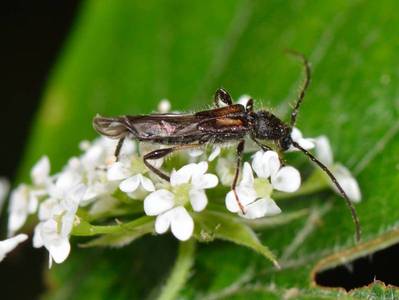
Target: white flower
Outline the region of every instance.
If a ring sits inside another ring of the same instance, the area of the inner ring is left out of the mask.
[[[83,184],[78,184],[70,189],[68,193],[62,194],[62,197],[58,199],[54,198],[49,198],[40,205],[39,214],[40,223],[36,226],[33,239],[33,245],[37,248],[44,246],[49,252],[49,266],[51,266],[53,260],[57,263],[62,263],[68,256],[70,251],[69,236],[72,230],[76,212],[86,189]]]
[[[31,171],[31,179],[34,184],[32,187],[25,184],[19,185],[16,189],[12,191],[10,198],[9,212],[8,231],[9,236],[11,236],[24,225],[28,215],[36,212],[38,204],[38,198],[46,194],[46,185],[49,181],[50,164],[48,159],[45,155],[34,166]]]
[[[280,208],[276,204],[271,197],[273,189],[285,192],[294,192],[299,188],[301,180],[299,172],[294,168],[290,166],[281,167],[279,158],[277,153],[273,151],[258,151],[254,156],[252,163],[252,168],[248,162],[244,163],[242,178],[236,189],[237,194],[240,201],[244,208],[244,215],[242,213],[234,193],[232,190],[226,196],[225,202],[228,210],[235,213],[239,213],[242,217],[253,219],[277,214],[281,212]],[[252,172],[255,171],[257,178],[255,179]]]
[[[49,252],[49,267],[51,267],[53,259],[57,263],[62,263],[69,256],[70,250],[69,235],[72,229],[75,216],[73,212],[66,211],[62,211],[61,214],[57,215],[58,218],[52,218],[46,221],[41,222],[36,226],[34,234],[33,242],[33,246],[37,248],[44,246]]]
[[[18,244],[19,244],[25,241],[28,237],[26,234],[19,234],[15,236],[2,241],[0,241],[0,262],[4,259],[6,255],[18,246]]]
[[[120,190],[126,193],[134,193],[140,186],[144,191],[151,192],[155,191],[155,187],[152,181],[147,177],[142,174],[148,171],[139,157],[135,157],[133,158],[127,159],[113,163],[109,168],[107,174],[108,180],[113,181],[120,181],[119,186]]]
[[[315,146],[315,142],[313,138],[303,138],[303,136],[301,132],[298,128],[294,127],[292,130],[291,135],[292,140],[296,142],[303,148],[307,150],[313,149]],[[288,151],[297,151],[299,150],[292,146],[291,146]]]
[[[106,196],[113,193],[117,187],[116,182],[110,182],[107,177],[107,168],[115,161],[114,152],[117,145],[117,141],[102,136],[91,143],[86,141],[82,142],[80,146],[85,152],[78,158],[76,157],[71,159],[68,164],[67,170],[72,170],[82,176],[82,182],[86,187],[86,192],[80,204],[85,206],[91,203],[99,197]],[[134,142],[128,139],[124,141],[119,156],[120,159],[128,159],[135,153],[136,149]]]
[[[80,160],[85,169],[88,170],[97,169],[102,166],[104,167],[108,165],[113,162],[115,158],[114,153],[119,141],[105,137],[101,137],[90,143],[85,143],[84,147],[82,147],[85,151],[80,158]],[[123,158],[125,157],[129,157],[135,153],[136,149],[135,143],[129,139],[125,139],[120,152],[119,156]]]
[[[271,183],[274,189],[285,192],[295,192],[299,188],[301,181],[300,175],[298,171],[293,167],[289,166],[285,166],[281,167],[280,161],[279,157],[277,153],[273,151],[267,151],[265,152],[261,150],[254,154],[252,163],[252,167],[258,177],[266,179],[270,177]]]
[[[9,192],[10,188],[10,184],[8,180],[4,178],[0,178],[0,214],[1,214],[4,203],[5,200]]]
[[[38,203],[36,198],[32,197],[31,198],[29,186],[22,184],[12,191],[10,198],[9,214],[8,223],[8,232],[9,236],[11,236],[24,225],[28,215],[33,213],[36,211]]]
[[[215,187],[218,183],[218,178],[213,174],[206,173],[208,166],[207,162],[201,162],[197,164],[193,163],[184,166],[178,170],[173,170],[170,179],[170,190],[162,189],[153,192],[146,197],[144,201],[144,210],[147,215],[152,216],[157,216],[155,223],[155,231],[159,234],[165,233],[170,227],[174,236],[180,240],[184,241],[189,239],[193,233],[194,225],[193,220],[184,206],[190,201],[192,209],[197,212],[202,211],[206,207],[208,200],[204,190]]]
[[[356,180],[349,171],[346,167],[339,163],[335,163],[333,157],[331,146],[327,137],[325,136],[321,136],[315,139],[316,148],[315,156],[324,164],[329,168],[351,201],[357,203],[361,201],[361,192],[358,184]],[[337,187],[330,180],[328,181],[334,190],[339,193]]]

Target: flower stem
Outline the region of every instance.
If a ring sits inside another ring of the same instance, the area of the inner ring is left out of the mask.
[[[184,286],[189,277],[191,268],[194,262],[194,258],[196,243],[194,238],[192,238],[188,241],[184,242],[180,242],[179,246],[178,255],[176,261],[170,274],[165,284],[162,288],[158,298],[158,300],[172,300],[177,298],[179,292]]]

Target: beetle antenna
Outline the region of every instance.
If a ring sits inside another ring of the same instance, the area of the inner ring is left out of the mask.
[[[328,175],[339,191],[341,195],[344,199],[349,209],[350,209],[354,224],[355,224],[356,232],[356,242],[359,242],[361,238],[361,232],[359,219],[354,206],[353,205],[353,204],[349,199],[346,193],[338,182],[336,178],[328,168],[312,154],[308,151],[299,145],[297,142],[293,141],[292,144],[293,146],[301,151],[307,156],[315,163]]]
[[[298,96],[296,103],[291,114],[290,126],[292,129],[295,125],[298,112],[301,104],[303,100],[311,79],[311,69],[308,61],[304,55],[303,54],[293,50],[286,50],[287,53],[301,59],[302,62],[304,67],[305,75],[305,81]]]

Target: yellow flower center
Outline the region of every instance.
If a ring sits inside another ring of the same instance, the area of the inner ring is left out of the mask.
[[[272,186],[268,180],[269,179],[261,178],[256,178],[254,181],[254,188],[258,196],[262,198],[269,198],[273,190]]]
[[[184,206],[188,203],[189,199],[189,193],[191,185],[192,184],[186,183],[184,183],[173,188],[173,191],[175,195],[175,200],[176,206]]]

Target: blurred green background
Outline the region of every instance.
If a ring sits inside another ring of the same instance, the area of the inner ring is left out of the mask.
[[[399,27],[398,2],[394,0],[374,1],[262,1],[258,0],[198,1],[168,1],[88,0],[81,3],[70,34],[47,82],[40,108],[33,123],[19,177],[26,180],[31,165],[44,153],[50,157],[53,172],[59,170],[69,157],[78,153],[78,141],[96,137],[90,122],[95,114],[110,115],[148,113],[155,110],[160,99],[169,98],[174,109],[192,111],[209,107],[215,88],[224,87],[236,98],[247,93],[256,99],[256,107],[269,109],[286,119],[303,79],[301,64],[284,54],[284,49],[290,48],[305,53],[312,65],[312,83],[299,116],[298,126],[306,136],[327,135],[331,140],[336,160],[348,166],[358,178],[364,199],[357,207],[366,245],[342,255],[349,259],[397,244],[399,237],[397,230],[399,178],[398,138],[399,122],[399,46],[398,31]],[[309,216],[287,225],[262,231],[259,236],[282,260],[282,270],[273,269],[269,261],[249,250],[224,242],[199,245],[191,278],[181,293],[181,298],[232,299],[279,299],[292,292],[295,299],[328,299],[395,293],[378,285],[347,295],[343,291],[314,288],[310,271],[322,258],[353,246],[353,225],[348,211],[340,198],[328,192],[281,203],[283,211],[293,211],[303,208],[309,208]],[[47,287],[45,299],[138,299],[155,296],[173,263],[177,243],[169,236],[144,238],[123,249],[74,249],[66,262],[45,273]],[[373,282],[372,271],[367,280],[363,284]],[[304,160],[297,160],[303,166],[309,164]]]

